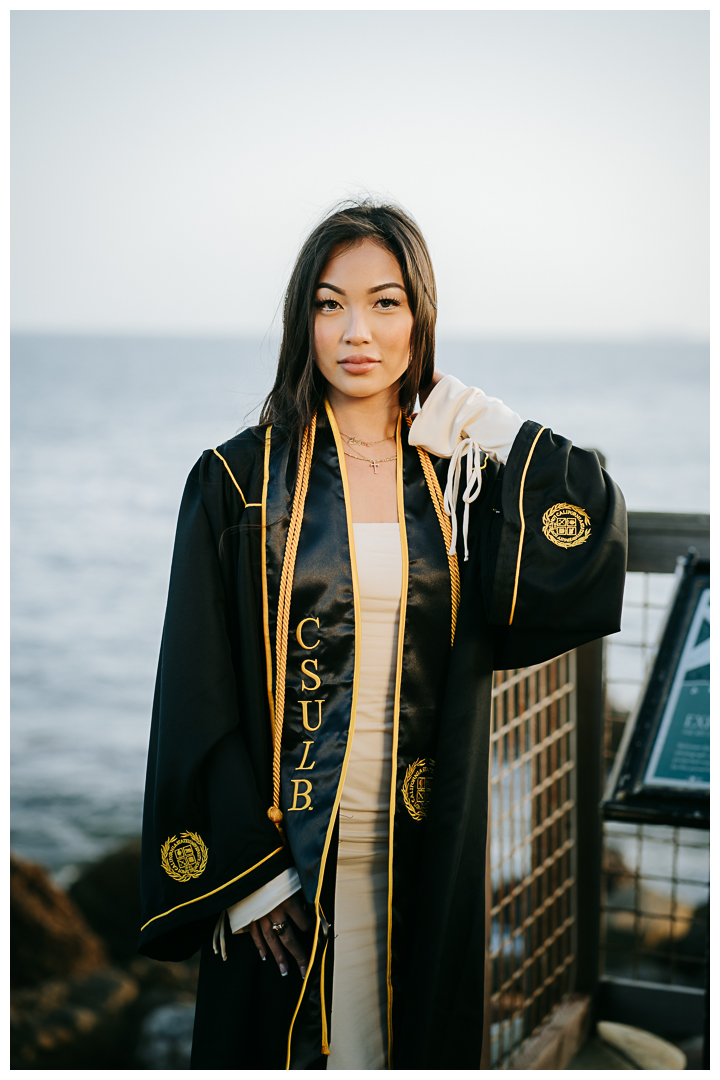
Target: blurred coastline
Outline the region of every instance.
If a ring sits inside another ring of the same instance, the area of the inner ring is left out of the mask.
[[[176,517],[185,477],[202,450],[220,443],[253,421],[274,374],[273,344],[269,339],[84,337],[16,335],[12,342],[12,847],[22,855],[50,868],[59,884],[71,885],[81,867],[138,834],[151,701]],[[706,511],[709,499],[709,347],[701,342],[463,342],[439,340],[437,366],[504,400],[526,418],[537,419],[581,445],[602,450],[631,510]]]

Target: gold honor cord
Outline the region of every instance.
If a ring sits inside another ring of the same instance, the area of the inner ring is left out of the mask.
[[[443,507],[443,497],[438,479],[427,452],[423,447],[416,446],[424,474],[442,531],[448,557],[451,582],[451,644],[454,643],[457,615],[460,599],[460,578],[457,554],[450,555],[450,550],[452,538],[452,527],[449,519],[445,514]],[[409,426],[413,423],[406,417]]]
[[[303,433],[293,504],[287,538],[280,583],[276,632],[276,667],[275,710],[273,734],[273,803],[266,814],[279,828],[283,815],[280,805],[280,782],[281,746],[285,699],[285,683],[290,611],[293,579],[314,446],[317,414],[315,414],[310,424]]]

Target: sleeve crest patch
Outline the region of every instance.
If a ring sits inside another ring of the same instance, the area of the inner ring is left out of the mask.
[[[208,858],[208,848],[198,834],[186,831],[181,833],[179,838],[175,836],[169,838],[161,847],[161,866],[170,877],[179,882],[187,882],[200,876],[203,872],[206,866]]]
[[[578,546],[586,541],[591,533],[591,526],[590,517],[584,509],[567,503],[558,503],[545,511],[542,518],[543,524],[542,531],[546,538],[557,546],[567,549]]]
[[[415,820],[420,821],[427,816],[428,805],[434,769],[434,761],[430,759],[418,759],[412,765],[408,766],[402,786],[403,799],[410,816]]]

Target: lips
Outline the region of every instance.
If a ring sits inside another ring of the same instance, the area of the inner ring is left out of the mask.
[[[359,375],[364,374],[374,369],[380,362],[379,360],[363,354],[353,354],[340,360],[339,365],[347,372],[352,375]]]

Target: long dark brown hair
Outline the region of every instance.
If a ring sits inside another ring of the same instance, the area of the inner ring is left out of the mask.
[[[326,381],[315,363],[314,348],[315,298],[318,281],[332,251],[339,243],[351,248],[367,238],[388,250],[398,261],[414,321],[411,333],[409,366],[403,377],[399,392],[400,408],[409,413],[412,409],[419,389],[431,381],[434,369],[435,327],[437,306],[435,277],[426,243],[418,225],[406,212],[396,206],[366,199],[344,203],[316,226],[305,241],[295,263],[285,295],[283,310],[283,331],[275,383],[262,408],[260,423],[277,425],[296,446],[304,429],[324,399]]]

